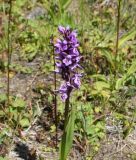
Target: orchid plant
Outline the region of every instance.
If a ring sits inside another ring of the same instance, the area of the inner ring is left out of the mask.
[[[63,160],[65,160],[72,145],[73,138],[74,132],[74,119],[75,121],[74,114],[74,109],[73,111],[71,106],[71,115],[70,112],[69,108],[70,104],[70,97],[73,90],[78,89],[79,89],[81,84],[80,79],[82,76],[83,75],[79,72],[82,68],[79,63],[82,57],[78,49],[79,45],[79,43],[77,39],[77,32],[76,30],[72,30],[69,26],[66,27],[60,26],[59,25],[58,30],[60,34],[60,37],[56,42],[54,45],[55,53],[56,68],[55,72],[61,75],[63,81],[58,90],[58,92],[61,96],[62,101],[65,102],[65,113],[64,132],[62,137],[61,150],[60,159]]]

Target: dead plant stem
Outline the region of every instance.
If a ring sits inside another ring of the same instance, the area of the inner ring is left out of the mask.
[[[10,101],[9,97],[10,95],[10,66],[11,52],[11,35],[10,37],[11,31],[11,19],[12,5],[12,0],[9,0],[9,9],[8,16],[9,14],[8,19],[8,27],[7,40],[8,46],[7,51],[8,57],[7,72],[7,99],[8,97],[7,105],[9,108],[9,102],[10,104],[9,100]]]
[[[54,108],[55,112],[54,110],[55,115],[55,119],[56,131],[56,149],[57,147],[58,133],[57,128],[58,124],[57,115],[57,95],[55,92],[54,97]],[[57,86],[56,81],[57,83],[56,78],[56,74],[55,69],[56,71],[56,65],[54,51],[54,47],[53,49],[53,53],[54,67],[54,90],[56,93]]]
[[[121,4],[121,0],[117,0],[120,2],[118,2],[117,11],[117,28],[116,41],[115,54],[116,59],[117,58],[118,50],[119,38],[120,24],[120,12]]]

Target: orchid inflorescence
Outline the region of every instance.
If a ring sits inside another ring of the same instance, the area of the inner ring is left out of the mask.
[[[55,71],[61,75],[64,82],[60,87],[59,90],[58,90],[61,95],[61,97],[62,101],[66,101],[73,89],[78,89],[80,86],[81,85],[80,78],[82,75],[81,73],[78,73],[78,68],[82,68],[81,67],[79,64],[81,57],[78,49],[79,45],[79,43],[77,39],[77,32],[69,27],[67,27],[59,26],[58,28],[59,34],[60,32],[61,37],[59,40],[58,38],[55,44],[54,43],[56,57],[55,55],[57,70]]]

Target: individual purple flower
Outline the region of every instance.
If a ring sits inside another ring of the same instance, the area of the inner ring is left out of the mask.
[[[66,93],[67,91],[67,84],[61,84],[60,89],[59,87],[59,92],[62,93]]]
[[[67,66],[71,65],[72,63],[72,56],[70,55],[68,55],[63,59],[63,63]]]
[[[67,82],[63,84],[62,83],[59,89],[59,92],[61,95],[62,100],[65,101],[67,99],[68,95],[68,90],[69,92],[72,88],[71,84],[68,82]]]
[[[62,93],[61,96],[62,101],[64,101],[65,102],[67,98],[68,98],[67,93]]]
[[[61,37],[60,39],[57,39],[57,41],[54,45],[56,56],[55,58],[57,62],[56,63],[57,68],[56,72],[60,74],[61,75],[63,80],[66,83],[61,84],[60,89],[59,87],[59,92],[61,95],[62,102],[63,101],[65,101],[70,95],[73,89],[77,89],[80,87],[81,83],[80,81],[81,75],[82,74],[78,73],[79,69],[81,69],[81,67],[79,64],[80,61],[82,57],[81,57],[78,49],[79,45],[79,43],[77,39],[77,32],[76,30],[72,30],[69,26],[67,27],[59,26],[58,29],[59,32]]]
[[[80,79],[82,76],[81,74],[75,74],[72,78],[72,84],[77,90],[79,88],[81,84]]]

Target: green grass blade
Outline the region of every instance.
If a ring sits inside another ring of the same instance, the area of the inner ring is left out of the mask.
[[[68,1],[64,1],[67,2],[63,5],[63,9],[66,10],[67,10],[72,1],[73,0],[66,0]]]

